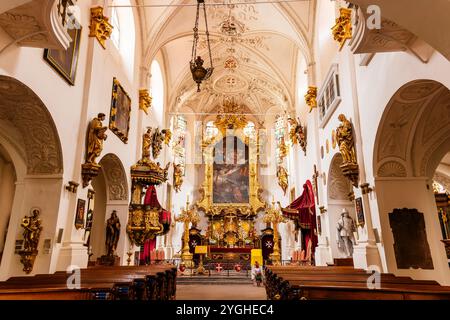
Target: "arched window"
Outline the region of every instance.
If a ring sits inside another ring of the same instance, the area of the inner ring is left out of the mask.
[[[151,89],[153,109],[157,117],[157,119],[161,124],[163,119],[164,103],[164,83],[161,69],[159,64],[155,59],[151,65]]]
[[[208,121],[210,122],[207,122],[205,130],[205,140],[210,139],[214,137],[218,134],[219,130],[218,129],[215,125],[213,121]]]
[[[173,133],[172,142],[172,148],[174,156],[174,163],[177,165],[181,165],[183,175],[185,174],[186,156],[186,143],[187,121],[184,116],[180,115],[175,115],[172,119],[171,129]]]
[[[113,31],[111,35],[111,39],[114,44],[119,51],[120,49],[120,34],[121,36],[120,24],[117,10],[114,6],[112,9],[111,16],[111,24],[113,27]]]
[[[111,39],[121,56],[130,79],[132,79],[134,71],[135,42],[136,36],[134,15],[131,6],[130,0],[115,0],[112,2],[112,6],[110,22],[114,27],[111,35]],[[115,6],[122,6],[120,7],[113,7]]]
[[[276,154],[277,164],[281,164],[286,156],[288,151],[288,146],[286,143],[286,137],[285,139],[287,123],[286,118],[287,117],[278,115],[276,118],[275,125],[275,132],[276,150]]]
[[[246,126],[245,126],[243,130],[245,135],[246,136],[250,138],[254,138],[256,136],[256,132],[255,125],[252,121],[248,122]]]

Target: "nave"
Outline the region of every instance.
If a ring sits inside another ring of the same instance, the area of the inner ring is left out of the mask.
[[[448,1],[410,0],[292,0],[286,1],[245,0],[1,0],[0,5],[0,299],[111,300],[182,300],[225,299],[260,300],[378,300],[449,299],[450,269],[450,46],[445,35],[450,26]],[[254,286],[253,279],[262,278],[262,287]]]

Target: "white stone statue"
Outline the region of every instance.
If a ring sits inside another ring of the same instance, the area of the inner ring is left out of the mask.
[[[344,208],[338,221],[337,226],[337,241],[338,249],[346,255],[346,257],[352,257],[353,253],[353,247],[355,243],[354,234],[353,234],[356,230],[355,222],[350,216],[348,211]]]

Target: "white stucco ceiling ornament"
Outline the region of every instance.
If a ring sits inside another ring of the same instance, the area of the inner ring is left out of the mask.
[[[214,89],[220,93],[237,93],[246,91],[248,88],[248,84],[246,80],[242,77],[236,74],[229,74],[221,77],[216,80],[214,84]]]

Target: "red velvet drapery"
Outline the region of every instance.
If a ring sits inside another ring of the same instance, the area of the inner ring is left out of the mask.
[[[302,242],[302,249],[307,250],[307,246],[310,240],[311,242],[311,251],[313,255],[318,242],[315,204],[315,200],[312,183],[308,179],[303,186],[303,192],[301,196],[295,200],[286,208],[282,209],[283,215],[296,222],[296,227],[301,228],[303,237]]]
[[[158,200],[155,186],[149,186],[147,189],[144,200],[144,205],[149,207],[161,209],[159,219],[161,224],[163,224],[165,233],[169,229],[171,221],[171,215],[170,211],[163,209]],[[156,236],[154,239],[150,239],[145,242],[143,251],[140,256],[141,263],[147,263],[151,261],[149,260],[155,260],[156,254],[157,253],[153,254],[153,259],[152,258],[152,252],[154,252],[156,248]]]

